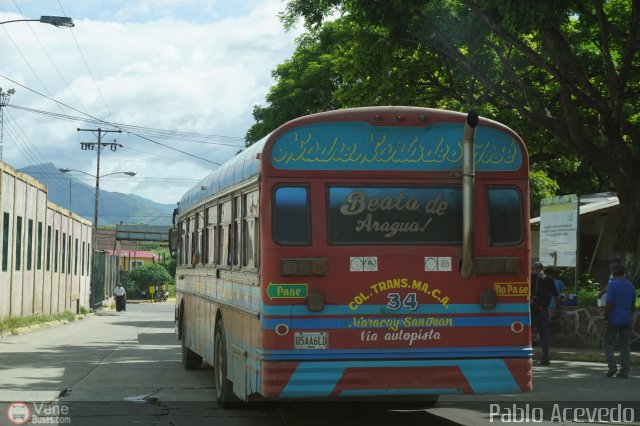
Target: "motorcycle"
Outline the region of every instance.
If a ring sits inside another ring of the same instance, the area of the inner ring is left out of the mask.
[[[156,292],[155,301],[158,302],[165,302],[167,301],[169,296],[169,292],[164,290],[160,290],[157,294]]]

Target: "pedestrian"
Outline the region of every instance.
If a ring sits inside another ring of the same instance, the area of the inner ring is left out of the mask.
[[[597,294],[597,302],[598,306],[606,306],[606,296],[608,285],[612,282],[614,278],[613,274],[611,272],[607,283],[601,288]],[[617,255],[612,257],[610,264],[610,270],[613,265],[622,263],[621,257]]]
[[[606,324],[606,328],[603,345],[608,367],[607,377],[612,377],[617,373],[617,378],[629,378],[630,353],[630,344],[632,328],[633,314],[635,310],[636,296],[635,285],[625,278],[625,269],[621,263],[612,263],[611,268],[613,279],[608,284],[604,317]],[[619,339],[620,349],[620,370],[618,371],[614,353],[614,346],[617,337]]]
[[[561,304],[565,301],[566,295],[566,286],[564,282],[558,278],[556,278],[555,269],[551,267],[545,267],[543,270],[543,274],[547,277],[551,278],[554,282],[558,293],[558,298]],[[555,309],[561,305],[556,304],[556,298],[552,298],[550,302],[549,309]]]
[[[116,309],[118,312],[122,311],[126,311],[126,291],[122,286],[121,282],[118,282],[117,286],[114,291],[115,298],[116,302]]]
[[[530,301],[532,321],[534,328],[539,335],[540,344],[542,352],[541,354],[540,365],[545,366],[550,366],[549,345],[550,320],[549,313],[549,307],[552,296],[555,299],[556,305],[560,306],[557,289],[553,280],[543,274],[543,265],[539,262],[534,262],[532,266],[531,285],[531,297]]]

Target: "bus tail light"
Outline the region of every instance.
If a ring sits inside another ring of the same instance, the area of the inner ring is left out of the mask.
[[[288,259],[281,259],[281,276],[327,276],[327,258],[290,258]]]
[[[486,290],[481,292],[480,299],[480,304],[483,309],[495,309],[497,304],[497,292],[490,290]]]
[[[324,295],[319,292],[310,292],[307,298],[306,303],[309,311],[314,312],[319,312],[323,310],[324,304]]]

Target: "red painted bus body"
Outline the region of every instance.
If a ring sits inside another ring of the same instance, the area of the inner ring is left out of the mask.
[[[449,393],[514,393],[531,391],[531,338],[528,276],[530,257],[528,159],[523,141],[507,127],[482,117],[473,132],[473,173],[463,173],[463,136],[467,115],[448,111],[409,107],[373,107],[328,112],[292,120],[227,163],[182,198],[176,219],[182,238],[178,256],[176,321],[186,360],[203,358],[215,366],[219,399],[284,398],[411,397]],[[470,206],[472,228],[464,245],[464,203]],[[463,177],[469,175],[469,198],[464,198]],[[230,209],[231,218],[225,218],[224,209]],[[466,247],[472,256],[464,259]]]

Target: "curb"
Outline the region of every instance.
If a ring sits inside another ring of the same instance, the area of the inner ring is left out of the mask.
[[[561,360],[568,361],[589,362],[606,364],[606,358],[604,353],[596,351],[597,350],[586,351],[579,349],[572,350],[570,349],[556,349],[550,348],[550,356],[551,360]],[[636,352],[631,352],[630,357],[630,363],[633,365],[640,365],[640,353]],[[537,348],[534,351],[534,357],[539,357],[541,350]],[[616,358],[619,361],[619,352],[615,352]]]
[[[30,326],[19,327],[8,331],[0,332],[0,338],[4,338],[20,334],[24,334],[29,332],[44,328],[48,328],[61,325],[80,320],[87,318],[90,314],[76,314],[75,321],[63,320],[58,320],[52,321],[29,325]]]

